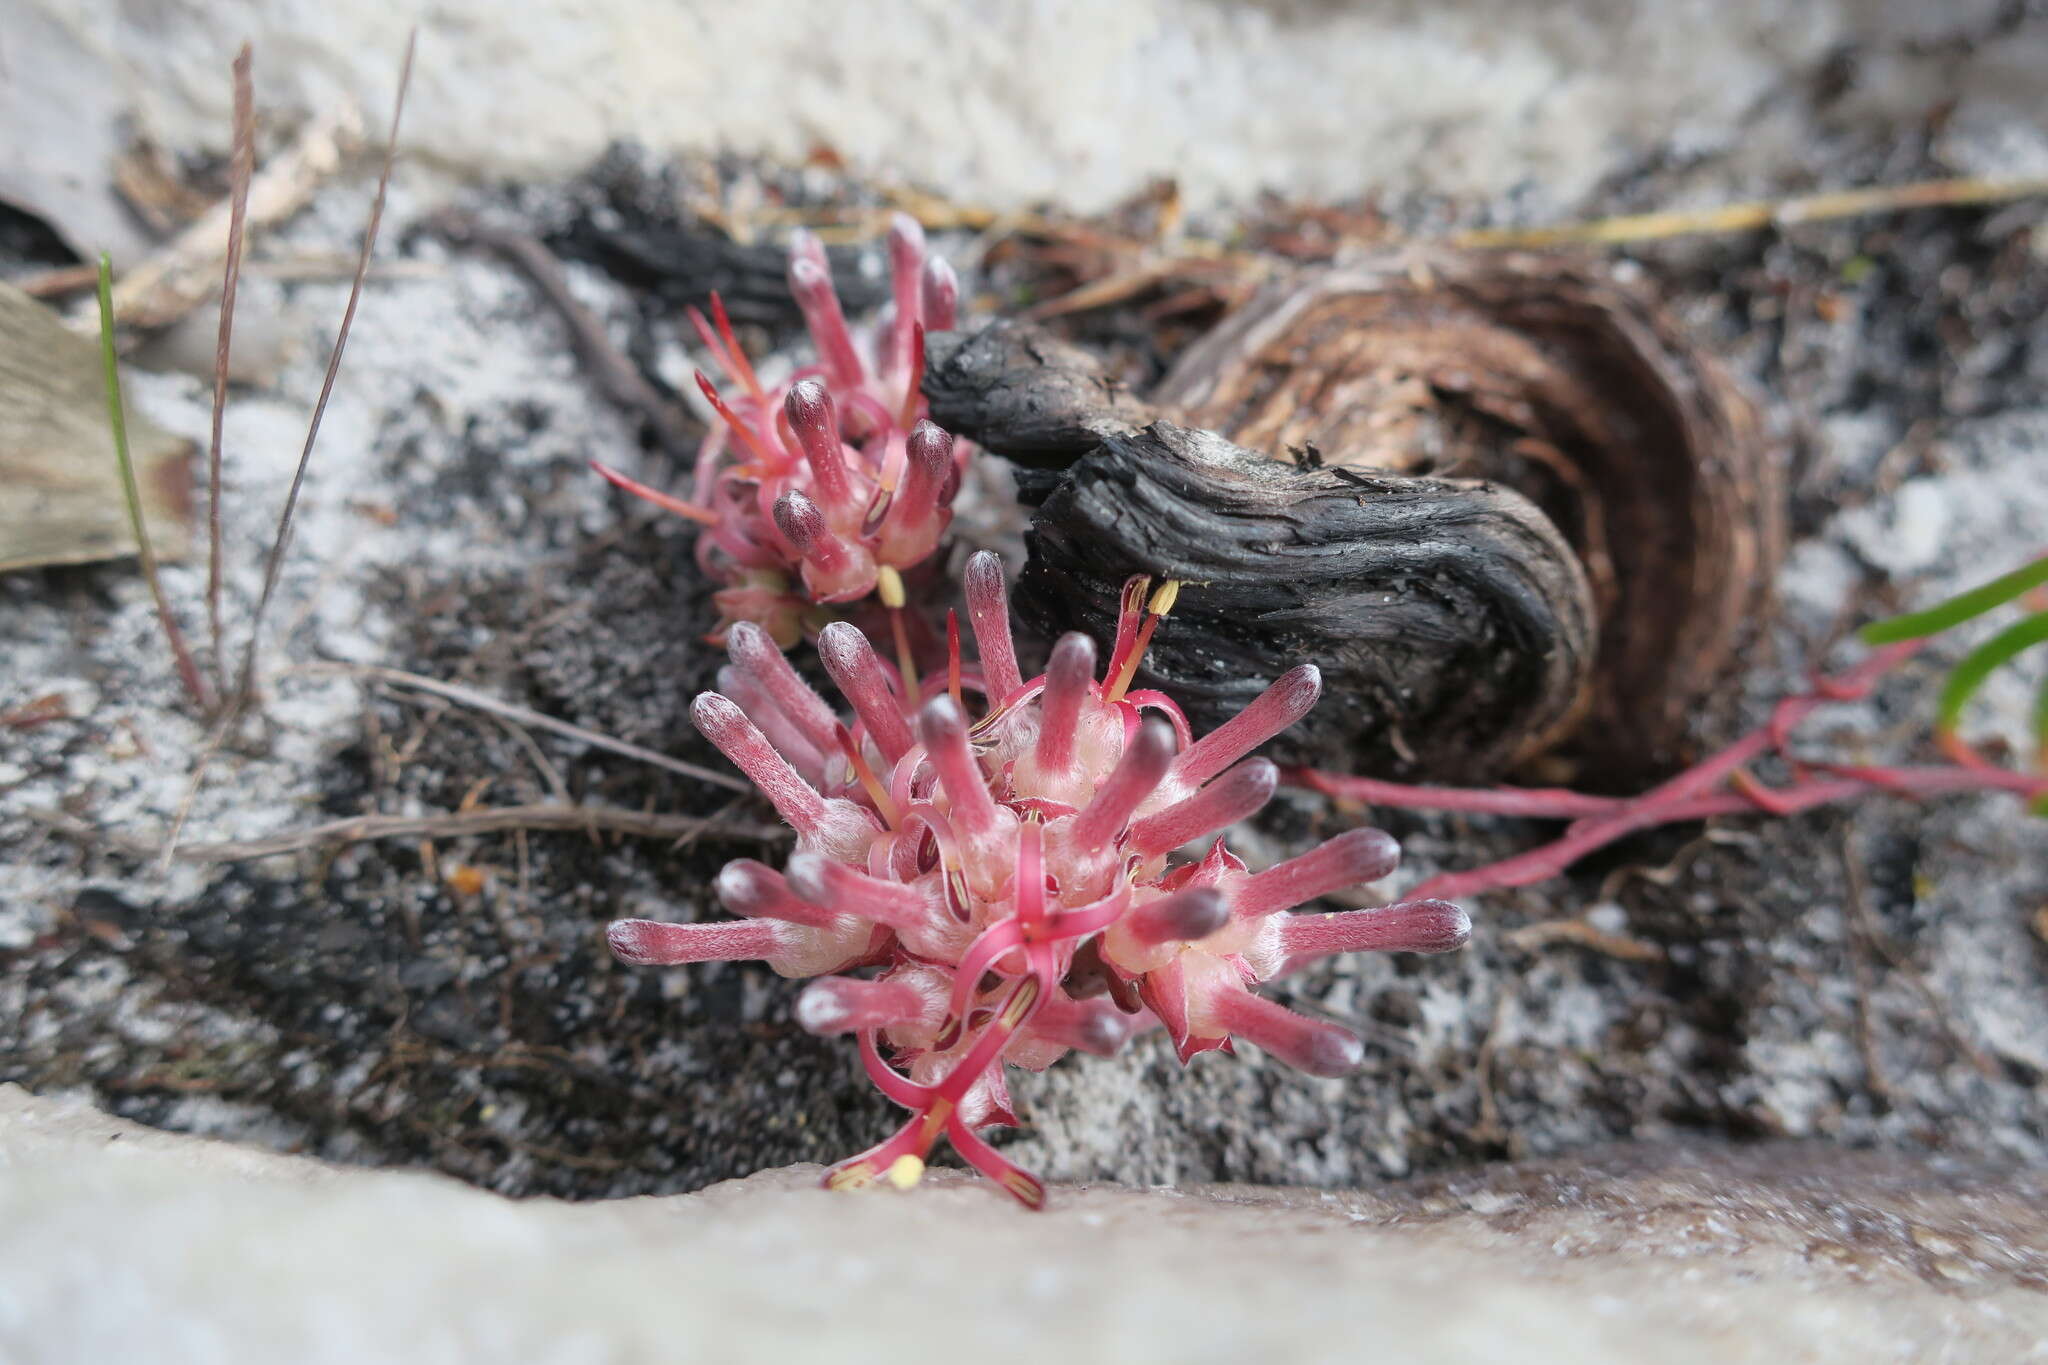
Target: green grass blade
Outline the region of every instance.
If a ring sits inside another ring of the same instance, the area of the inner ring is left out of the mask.
[[[2048,583],[2048,555],[2020,568],[1926,610],[1895,617],[1866,626],[1859,634],[1865,644],[1881,645],[1928,637],[1980,615],[2034,588]]]
[[[2025,650],[2048,641],[2048,610],[2023,618],[1969,652],[1956,666],[1945,685],[1940,699],[1938,721],[1939,727],[1947,732],[1955,729],[1965,706],[1993,671]]]
[[[2044,678],[2036,703],[2033,718],[2033,730],[2036,743],[2037,766],[2048,771],[2048,678]]]
[[[105,252],[99,256],[97,278],[101,352],[110,428],[128,514],[145,580],[148,584],[182,684],[194,703],[203,710],[209,707],[207,690],[179,629],[165,593],[143,513],[140,492],[131,457],[120,384],[111,289],[111,262]]]

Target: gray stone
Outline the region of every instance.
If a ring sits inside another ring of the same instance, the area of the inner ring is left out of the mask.
[[[507,1200],[440,1177],[355,1170],[157,1131],[0,1087],[0,1356],[18,1365],[98,1361],[422,1365],[502,1359],[538,1362],[701,1360],[849,1365],[865,1361],[1513,1361],[1523,1365],[2019,1360],[2048,1343],[2048,1179],[1801,1146],[1641,1145],[1379,1191],[1292,1191],[1221,1185],[1175,1191],[1063,1186],[1046,1213],[1025,1213],[990,1186],[936,1171],[917,1190],[832,1194],[817,1188],[818,1167],[786,1167],[688,1195],[576,1204]]]

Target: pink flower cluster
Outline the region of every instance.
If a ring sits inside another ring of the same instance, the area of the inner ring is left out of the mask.
[[[733,391],[729,396],[701,370],[696,381],[719,417],[699,449],[692,495],[687,501],[648,487],[594,461],[592,466],[615,485],[701,524],[697,561],[711,580],[726,585],[714,595],[721,616],[714,643],[733,622],[757,623],[787,649],[830,617],[819,607],[855,601],[880,588],[885,606],[902,605],[901,573],[928,558],[945,534],[969,449],[921,418],[925,334],[955,326],[959,285],[947,262],[927,255],[922,230],[914,219],[899,213],[888,236],[894,304],[864,354],[842,311],[823,246],[813,234],[799,231],[792,242],[788,278],[820,359],[779,385],[764,385],[736,341],[720,298],[712,296],[712,322],[692,308],[692,325]]]
[[[1044,1203],[1043,1183],[998,1155],[981,1131],[1015,1123],[1003,1066],[1043,1069],[1071,1049],[1108,1055],[1153,1020],[1166,1028],[1183,1060],[1243,1038],[1311,1075],[1342,1076],[1363,1060],[1358,1038],[1256,995],[1250,987],[1325,955],[1353,950],[1450,951],[1467,942],[1470,921],[1457,905],[1431,899],[1329,914],[1286,913],[1329,892],[1383,878],[1397,863],[1395,842],[1380,830],[1358,829],[1255,874],[1216,837],[1198,858],[1173,856],[1259,810],[1275,792],[1277,769],[1250,752],[1303,716],[1320,695],[1314,666],[1294,668],[1226,724],[1197,740],[1172,699],[1130,686],[1138,662],[1179,587],[1132,579],[1106,664],[1089,638],[1071,633],[1055,643],[1044,675],[1025,681],[1017,665],[1001,562],[985,552],[970,559],[963,584],[980,666],[963,666],[956,633],[944,673],[905,677],[851,623],[828,624],[818,638],[823,664],[854,713],[848,724],[801,678],[763,628],[739,622],[727,634],[731,662],[692,709],[697,727],[754,781],[798,836],[785,869],[739,859],[721,872],[715,889],[737,921],[683,924],[625,919],[608,928],[614,954],[635,965],[758,958],[788,977],[819,977],[798,998],[796,1020],[814,1034],[854,1034],[874,1084],[913,1115],[895,1136],[830,1170],[827,1186],[915,1182],[941,1133],[970,1164],[1032,1208]],[[983,698],[980,719],[970,720],[966,693]]]

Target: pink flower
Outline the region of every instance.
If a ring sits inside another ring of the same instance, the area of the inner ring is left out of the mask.
[[[1220,834],[1271,799],[1278,772],[1252,751],[1302,717],[1318,698],[1321,678],[1310,664],[1287,673],[1225,725],[1197,740],[1171,698],[1129,687],[1139,659],[1179,588],[1133,580],[1107,661],[1084,635],[1060,638],[1041,677],[1019,676],[1000,562],[985,552],[969,561],[964,586],[980,667],[959,659],[957,630],[945,673],[908,678],[847,622],[823,628],[819,653],[854,715],[843,722],[756,625],[736,622],[727,634],[732,663],[692,710],[699,729],[757,785],[797,834],[797,850],[782,872],[743,859],[726,867],[716,889],[738,922],[681,924],[626,920],[610,926],[612,948],[626,962],[655,964],[743,958],[764,960],[785,976],[818,976],[797,1001],[797,1022],[816,1034],[853,1033],[871,1079],[912,1115],[893,1137],[831,1169],[827,1186],[914,1182],[941,1134],[975,1167],[1032,1208],[1044,1203],[1044,1185],[997,1154],[981,1131],[1013,1123],[1003,1066],[1041,1069],[1073,1049],[1109,1054],[1154,1019],[1168,1030],[1182,1059],[1247,1038],[1285,1063],[1319,1076],[1344,1075],[1362,1061],[1361,1043],[1344,1029],[1290,1012],[1250,988],[1327,954],[1358,950],[1444,952],[1464,945],[1471,926],[1458,906],[1433,899],[1331,914],[1289,914],[1320,895],[1387,876],[1399,854],[1390,836],[1359,829],[1257,874],[1226,849]],[[1210,840],[1201,857],[1178,861],[1178,849]],[[969,720],[968,691],[981,696],[980,719]]]
[[[690,318],[732,392],[725,392],[701,370],[696,381],[719,417],[699,449],[693,492],[687,501],[641,484],[593,460],[593,467],[613,484],[702,525],[696,555],[707,576],[727,586],[714,595],[722,616],[713,642],[735,621],[758,623],[785,649],[831,618],[822,608],[863,599],[880,586],[886,605],[900,605],[902,573],[928,558],[945,535],[970,449],[923,419],[924,335],[955,326],[958,286],[950,266],[926,254],[922,228],[899,213],[889,236],[894,309],[864,351],[843,315],[823,247],[813,235],[799,231],[792,243],[788,280],[820,359],[779,386],[764,386],[737,343],[719,297],[712,296],[713,324],[692,308]]]

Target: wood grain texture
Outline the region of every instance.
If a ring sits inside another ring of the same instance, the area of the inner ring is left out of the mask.
[[[124,504],[110,431],[98,350],[92,338],[72,333],[48,308],[13,287],[0,282],[0,570],[88,562],[133,554],[137,551]],[[147,524],[160,559],[177,559],[189,550],[192,503],[191,460],[194,444],[166,432],[129,406],[127,418],[132,454]]]

